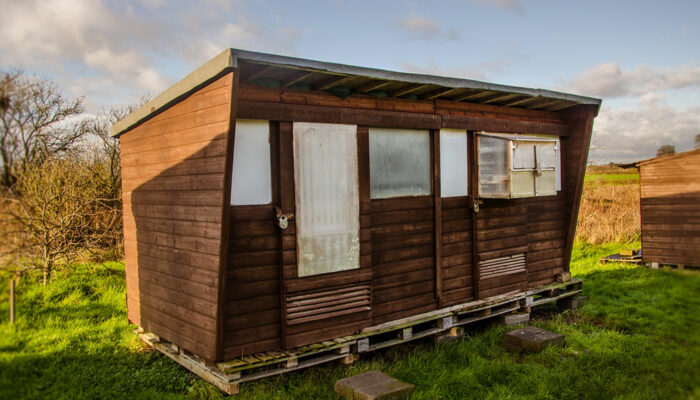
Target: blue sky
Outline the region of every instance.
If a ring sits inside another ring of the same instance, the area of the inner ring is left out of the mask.
[[[595,124],[591,162],[629,161],[651,157],[661,144],[675,144],[677,151],[691,149],[695,135],[700,133],[700,24],[696,23],[700,10],[699,1],[527,1],[523,0],[407,1],[330,1],[214,0],[190,1],[143,0],[120,1],[98,0],[0,0],[0,69],[20,68],[54,80],[70,96],[84,96],[90,112],[106,107],[137,102],[144,94],[155,95],[225,48],[232,47],[370,67],[470,78],[505,84],[553,89],[604,98],[604,105]]]

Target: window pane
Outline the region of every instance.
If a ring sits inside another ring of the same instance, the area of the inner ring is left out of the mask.
[[[298,253],[298,277],[359,268],[359,204],[356,126],[332,124],[293,123],[296,196],[296,210]]]
[[[369,128],[371,198],[375,199],[392,197],[428,195],[431,193],[430,175],[430,135],[428,130],[389,129],[385,128]]]
[[[479,192],[480,196],[489,197],[503,197],[507,198],[510,196],[509,189],[509,164],[508,160],[509,148],[509,140],[502,139],[484,136],[478,136]]]
[[[556,142],[536,142],[537,160],[540,169],[553,170],[555,169],[557,165]]]
[[[441,197],[463,196],[467,194],[468,186],[467,139],[466,131],[462,130],[452,130],[442,129],[440,132],[440,163],[441,185]]]
[[[269,122],[260,120],[236,120],[231,191],[231,205],[244,205],[267,204],[271,203],[271,174],[269,133]]]
[[[511,142],[513,143],[513,169],[516,170],[522,169],[527,170],[535,170],[535,146],[539,143],[531,141],[516,141]]]

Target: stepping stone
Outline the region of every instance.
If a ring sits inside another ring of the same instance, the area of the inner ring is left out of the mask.
[[[503,345],[508,351],[515,352],[527,351],[530,352],[539,352],[548,346],[559,346],[563,345],[565,339],[564,335],[548,331],[539,328],[527,326],[523,328],[508,332],[504,336]]]
[[[386,375],[376,370],[336,381],[334,388],[336,393],[345,399],[356,400],[402,399],[406,397],[414,391],[415,386],[398,380]]]

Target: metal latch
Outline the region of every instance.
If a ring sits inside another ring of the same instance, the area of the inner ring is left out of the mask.
[[[291,213],[283,213],[280,207],[275,207],[276,212],[277,224],[279,228],[283,230],[287,229],[289,225],[289,221],[293,219],[295,214]]]
[[[286,216],[287,215],[282,215],[278,216],[278,224],[279,228],[283,230],[287,228],[288,226],[288,220]]]

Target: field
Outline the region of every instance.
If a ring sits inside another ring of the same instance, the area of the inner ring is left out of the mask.
[[[337,379],[377,368],[395,377],[417,384],[413,399],[510,399],[573,398],[682,399],[700,398],[700,296],[700,274],[692,271],[656,270],[619,264],[598,264],[599,257],[627,248],[640,247],[633,231],[628,239],[612,243],[592,245],[579,237],[574,250],[571,269],[573,275],[584,279],[584,290],[590,301],[578,311],[558,314],[549,309],[538,312],[532,324],[565,334],[567,343],[563,348],[551,348],[540,354],[518,356],[505,352],[499,343],[506,328],[470,330],[467,339],[436,347],[429,341],[421,341],[371,354],[350,366],[330,364],[242,386],[240,399],[300,399],[335,398],[332,388]],[[149,351],[132,332],[135,327],[126,321],[124,270],[123,263],[114,263],[78,265],[57,274],[49,286],[41,287],[36,276],[24,276],[18,287],[18,322],[11,326],[7,319],[7,278],[1,276],[0,305],[0,399],[57,398],[202,399],[223,397],[218,391],[158,353]],[[614,179],[588,178],[587,191],[630,185],[610,184]],[[592,207],[581,213],[604,211],[606,218],[617,215],[606,207]],[[585,228],[595,233],[598,225],[589,223]]]

